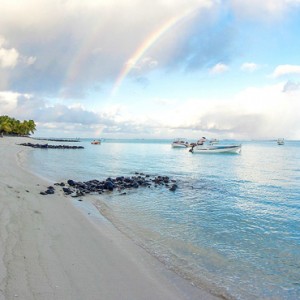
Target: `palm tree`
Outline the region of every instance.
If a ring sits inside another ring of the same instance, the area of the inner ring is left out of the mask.
[[[0,132],[3,133],[11,133],[12,129],[12,126],[9,120],[3,120],[5,121],[1,121],[0,126]]]
[[[28,123],[28,128],[29,132],[27,133],[32,133],[33,134],[36,129],[36,125],[34,121],[33,120],[29,120]]]
[[[36,130],[36,126],[34,121],[32,120],[28,120],[30,121],[25,120],[22,122],[13,118],[11,118],[7,116],[0,116],[0,133],[20,135],[28,135]]]

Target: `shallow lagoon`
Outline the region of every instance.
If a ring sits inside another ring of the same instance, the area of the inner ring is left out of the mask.
[[[122,175],[131,177],[136,171],[156,175],[166,175],[177,180],[179,187],[175,193],[163,188],[157,188],[132,190],[126,195],[115,193],[94,197],[94,201],[101,212],[117,227],[171,268],[197,285],[203,286],[229,298],[246,299],[300,299],[300,174],[300,142],[289,141],[283,146],[278,146],[275,141],[243,142],[241,155],[219,154],[190,154],[187,149],[172,149],[169,141],[129,140],[108,140],[99,145],[91,145],[89,140],[84,140],[79,144],[84,146],[85,150],[51,150],[35,149],[29,152],[27,163],[34,172],[53,181],[103,179]]]

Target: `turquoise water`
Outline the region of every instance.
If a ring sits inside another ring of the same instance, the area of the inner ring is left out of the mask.
[[[108,140],[97,146],[90,144],[90,140],[84,140],[78,144],[85,146],[85,150],[54,150],[34,149],[28,153],[28,166],[35,172],[53,181],[104,179],[108,177],[131,176],[136,172],[154,175],[165,175],[177,180],[179,188],[174,193],[163,187],[139,188],[122,195],[117,192],[106,195],[94,196],[93,200],[99,209],[114,225],[172,269],[195,284],[208,289],[227,298],[242,299],[300,299],[300,142],[286,141],[285,146],[278,146],[275,141],[255,142],[243,142],[241,155],[227,154],[191,154],[185,149],[172,149],[169,141],[158,141],[138,140],[134,141]]]

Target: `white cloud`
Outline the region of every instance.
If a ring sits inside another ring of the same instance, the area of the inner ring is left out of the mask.
[[[300,75],[300,65],[290,65],[286,64],[288,65],[280,65],[276,67],[271,76],[275,78],[282,77],[280,76],[295,74]]]
[[[18,93],[16,93],[8,91],[0,91],[0,99],[1,115],[9,114],[10,113],[17,107],[17,103],[18,97],[21,95]]]
[[[158,64],[158,61],[154,59],[151,57],[146,57],[141,60],[142,67],[150,68],[151,69],[155,68]]]
[[[132,69],[134,69],[138,71],[142,71],[150,69],[154,69],[158,65],[158,61],[154,59],[151,57],[144,57],[138,61],[132,60],[128,60],[126,64],[127,65]]]
[[[227,71],[228,71],[229,67],[226,65],[222,63],[219,63],[217,64],[213,67],[210,69],[210,73],[213,74],[218,74],[223,73]]]
[[[9,49],[1,48],[0,49],[0,68],[14,68],[17,64],[19,56],[19,55],[18,51],[14,48]]]
[[[247,63],[243,63],[241,66],[241,70],[244,71],[252,72],[256,71],[259,67],[259,65],[251,62],[245,62]]]
[[[37,58],[32,56],[26,57],[27,56],[23,56],[22,59],[25,64],[29,65],[33,65],[36,61]]]
[[[231,7],[235,12],[236,16],[240,18],[249,18],[258,19],[262,21],[267,21],[280,18],[282,17],[296,5],[300,4],[299,0],[263,0],[265,1],[257,0],[246,1],[236,0],[230,0],[229,2]]]
[[[295,90],[288,93],[282,92],[286,83],[281,83],[275,85],[265,86],[261,88],[248,88],[240,92],[234,97],[230,99],[191,99],[162,111],[155,113],[153,118],[156,122],[160,122],[161,128],[165,128],[165,134],[169,128],[176,132],[184,130],[187,137],[191,136],[196,138],[199,133],[220,138],[234,138],[238,139],[263,138],[275,138],[278,136],[284,136],[288,138],[299,138],[300,128],[300,101],[299,103],[300,90]]]
[[[9,43],[8,42],[4,37],[0,35],[0,68],[7,69],[12,69],[16,67],[19,62],[21,62],[26,65],[31,65],[35,63],[36,59],[37,58],[32,56],[26,57],[28,56],[21,55],[17,49],[13,47],[9,47]]]
[[[221,8],[219,1],[213,0],[168,1],[164,0],[146,1],[140,0],[106,1],[97,0],[89,1],[66,1],[26,0],[15,5],[9,1],[1,4],[0,28],[2,33],[10,42],[21,56],[20,60],[23,64],[18,69],[17,75],[3,74],[7,77],[5,89],[17,87],[19,91],[39,92],[50,95],[64,90],[66,97],[83,97],[85,92],[96,86],[101,86],[116,81],[126,62],[134,69],[130,73],[131,77],[143,76],[155,68],[181,68],[183,63],[186,68],[202,68],[208,61],[213,62],[224,57],[223,53],[230,45],[230,39],[221,39],[214,33],[212,42],[210,33],[206,33],[203,28],[212,27]],[[193,36],[200,36],[205,40],[205,45],[201,43],[193,44],[186,42]],[[139,49],[143,54],[138,61],[129,61]],[[34,67],[30,68],[30,76],[28,76],[28,67],[34,63]],[[191,30],[197,21],[197,31]],[[211,51],[207,51],[207,46],[216,48]],[[225,36],[223,31],[220,35]]]
[[[82,105],[75,104],[68,106],[60,104],[52,104],[47,101],[28,94],[21,94],[8,91],[6,92],[0,92],[0,100],[1,114],[7,115],[18,118],[23,119],[33,119],[38,122],[55,122],[91,124],[99,123],[100,119],[98,114],[94,112],[84,109]]]
[[[2,1],[0,24],[1,31],[0,42],[0,89],[20,91],[0,93],[0,112],[21,118],[32,118],[45,128],[52,127],[59,134],[66,128],[88,133],[96,129],[100,131],[150,135],[157,134],[166,136],[183,131],[197,135],[201,131],[216,133],[221,137],[263,137],[282,134],[283,130],[293,136],[292,126],[299,132],[299,106],[295,96],[299,91],[299,81],[260,88],[250,88],[229,99],[179,99],[168,99],[168,95],[176,93],[171,90],[176,84],[185,87],[192,70],[193,81],[208,66],[214,66],[209,74],[219,74],[227,71],[237,57],[247,57],[240,53],[238,35],[244,28],[240,21],[249,18],[275,21],[300,2],[295,0],[254,0],[250,1],[232,0],[227,1],[211,0],[156,0],[152,1],[136,0],[111,1],[93,0],[51,1],[47,0],[24,0],[15,5],[15,1]],[[109,102],[104,96],[122,72],[127,60],[130,75],[146,87],[140,101],[147,101],[144,111],[139,111],[141,105],[134,104],[126,89],[112,100],[116,103],[123,103],[100,111],[91,111],[84,106],[70,104],[72,97],[82,97],[87,90],[92,96],[95,85],[100,92],[90,104],[96,106],[95,102]],[[274,70],[273,77],[300,73],[298,65],[281,65]],[[179,80],[171,86],[160,82],[150,85],[159,76],[168,76]],[[251,59],[240,67],[245,71],[255,71],[258,67]],[[148,106],[157,107],[157,112],[149,114]],[[184,11],[193,11],[186,18],[180,19]],[[163,26],[171,20],[175,20],[170,29]],[[61,91],[66,91],[68,100],[63,99]],[[285,125],[280,128],[278,120],[283,120]],[[235,18],[228,18],[234,9]],[[24,96],[25,91],[32,93],[30,97]],[[56,104],[46,101],[53,97]],[[280,40],[280,35],[271,37]],[[207,80],[219,79],[211,76]],[[150,70],[156,70],[148,76]],[[61,101],[70,101],[63,105]],[[160,93],[155,95],[155,88]],[[156,101],[148,98],[154,96]]]
[[[171,99],[162,99],[165,103],[170,104],[165,107],[157,103],[155,112],[151,107],[151,114],[146,106],[137,116],[133,112],[133,107],[126,105],[110,105],[98,112],[85,109],[80,103],[67,106],[60,104],[53,105],[41,99],[34,98],[33,96],[7,92],[0,93],[0,99],[1,113],[21,119],[34,119],[38,124],[38,135],[47,134],[53,136],[66,135],[87,136],[98,136],[102,133],[107,136],[122,137],[165,137],[184,136],[197,139],[199,134],[222,139],[227,138],[245,139],[256,138],[274,138],[281,136],[288,138],[299,138],[300,130],[299,120],[300,116],[300,89],[289,89],[288,93],[284,92],[287,83],[282,83],[259,88],[254,87],[245,89],[230,99],[209,99],[202,98],[188,99],[184,102]]]
[[[5,47],[6,41],[4,37],[0,35],[0,47],[1,49],[4,45]]]

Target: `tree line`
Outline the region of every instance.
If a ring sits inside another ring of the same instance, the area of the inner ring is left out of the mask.
[[[6,116],[0,116],[0,132],[3,136],[3,134],[10,135],[30,135],[32,132],[33,134],[36,129],[36,125],[34,121],[32,120],[27,120],[21,121],[11,117],[4,115]]]

